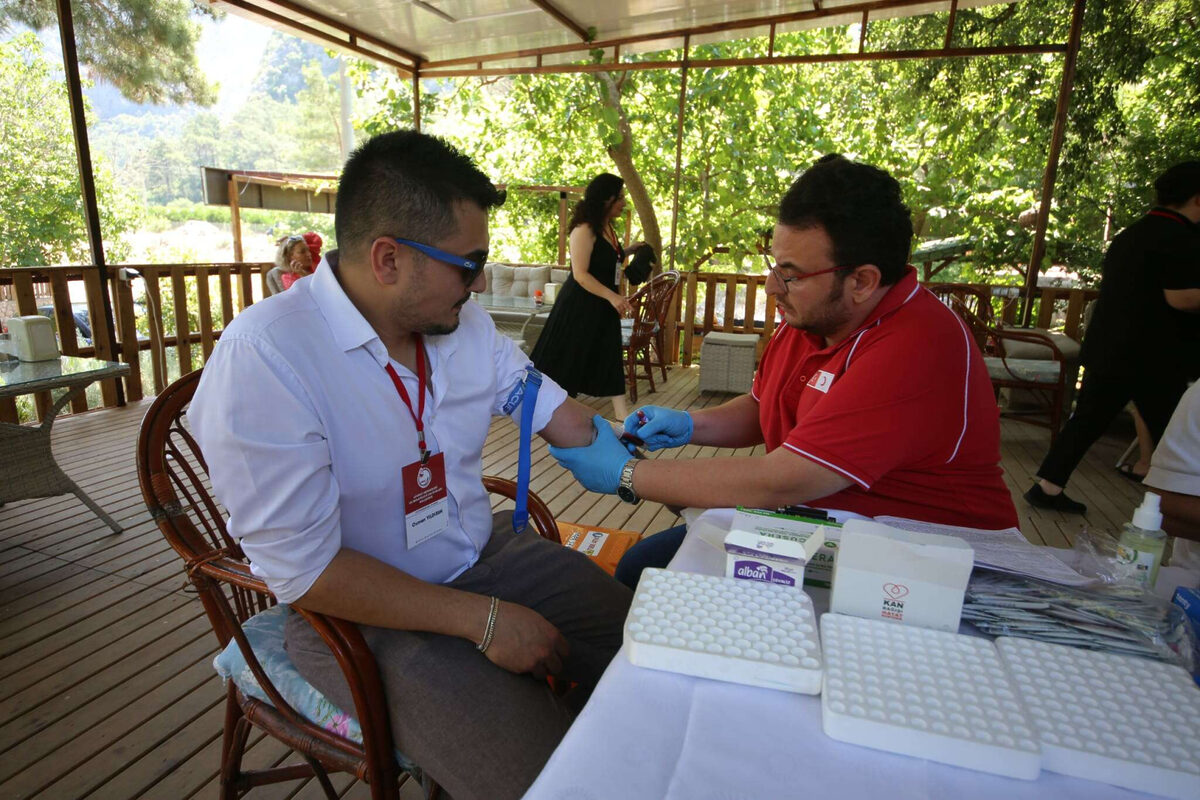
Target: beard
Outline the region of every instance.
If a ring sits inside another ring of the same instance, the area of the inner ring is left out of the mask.
[[[458,320],[451,324],[431,324],[426,326],[419,331],[424,336],[438,336],[447,335],[456,331],[460,324]]]
[[[796,324],[788,323],[793,327],[808,332],[816,336],[824,338],[836,333],[850,319],[850,311],[843,308],[840,302],[843,298],[844,292],[845,279],[835,280],[833,286],[820,307],[816,309],[805,319]]]
[[[449,323],[441,322],[432,322],[417,327],[418,332],[424,336],[438,336],[447,335],[456,331],[461,322],[461,315],[455,317],[453,322]],[[470,298],[469,292],[467,296],[454,305],[455,309],[460,310]]]

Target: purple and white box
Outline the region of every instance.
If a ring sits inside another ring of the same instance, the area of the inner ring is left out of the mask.
[[[806,564],[824,543],[823,526],[774,513],[737,509],[731,529],[723,541],[726,554],[726,576],[742,579],[802,588]]]

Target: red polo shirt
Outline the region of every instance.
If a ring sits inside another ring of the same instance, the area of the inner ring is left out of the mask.
[[[853,485],[832,495],[810,501],[813,505],[871,516],[891,515],[931,522],[989,529],[1017,526],[1018,518],[1000,468],[998,409],[982,355],[959,317],[918,284],[915,268],[909,267],[900,281],[891,288],[862,327],[834,347],[824,347],[823,339],[782,324],[764,352],[751,393],[759,403],[760,424],[768,451],[783,446],[849,478]]]

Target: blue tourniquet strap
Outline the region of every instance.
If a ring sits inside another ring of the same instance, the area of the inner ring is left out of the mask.
[[[518,534],[522,533],[528,525],[528,494],[531,466],[531,443],[533,418],[537,396],[542,380],[541,373],[529,364],[524,384],[520,427],[519,458],[517,488],[513,518],[513,529]]]

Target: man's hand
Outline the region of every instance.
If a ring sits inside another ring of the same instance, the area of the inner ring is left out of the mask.
[[[517,604],[501,602],[498,609],[492,642],[484,654],[491,662],[509,671],[520,674],[530,673],[539,680],[544,679],[548,674],[557,675],[562,671],[563,661],[569,654],[569,645],[557,628],[535,611]]]
[[[622,469],[631,456],[625,445],[620,442],[607,421],[598,414],[591,419],[597,436],[589,446],[569,448],[548,447],[549,451],[559,464],[570,471],[579,482],[590,491],[611,494],[616,493]]]
[[[629,433],[643,440],[648,450],[655,451],[670,447],[679,447],[687,444],[691,439],[694,429],[692,416],[687,412],[655,406],[644,406],[628,416],[624,421],[624,430]]]

